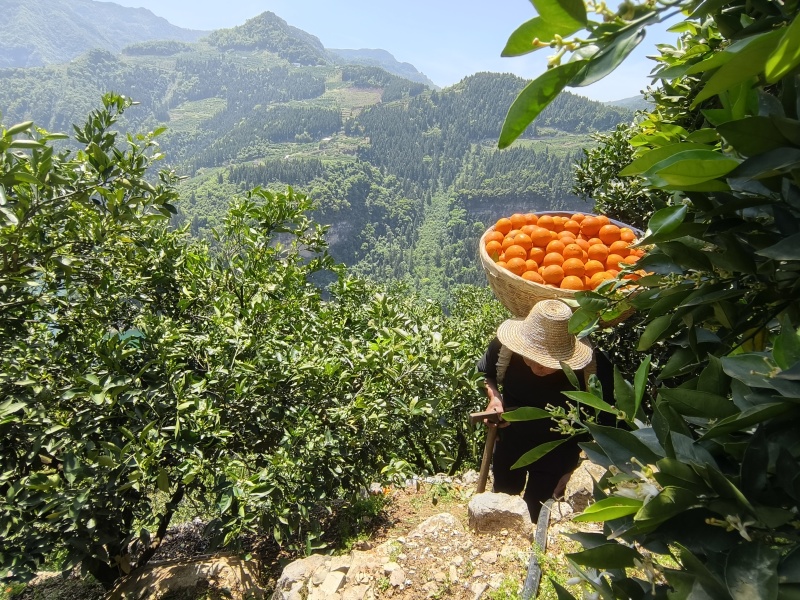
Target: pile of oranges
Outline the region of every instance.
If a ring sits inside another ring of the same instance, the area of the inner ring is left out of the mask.
[[[630,247],[637,239],[631,228],[615,226],[606,216],[574,214],[570,217],[545,215],[539,216],[532,214],[515,214],[508,218],[499,219],[492,230],[484,236],[485,251],[497,265],[529,281],[568,290],[593,290],[606,280],[616,278],[620,271],[628,265],[635,264],[644,253],[642,250]],[[625,274],[627,279],[638,279],[645,272],[638,271]]]

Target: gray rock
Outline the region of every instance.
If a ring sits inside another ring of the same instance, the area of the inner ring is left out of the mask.
[[[455,565],[450,565],[449,570],[449,577],[451,582],[453,583],[457,583],[459,578],[458,577],[458,571]]]
[[[478,481],[479,477],[479,472],[472,470],[463,473],[460,477],[461,484],[465,486],[469,486],[476,485]]]
[[[490,564],[495,564],[498,559],[498,555],[497,551],[491,550],[492,551],[487,551],[480,555],[480,560],[485,563]]]
[[[481,582],[476,582],[471,585],[470,590],[474,595],[472,600],[479,600],[488,587],[488,584]]]
[[[306,558],[294,561],[285,567],[276,585],[275,591],[272,596],[273,600],[283,600],[288,597],[287,593],[292,590],[297,582],[305,583],[318,568],[324,565],[330,558],[320,555],[312,555]]]
[[[369,585],[358,585],[347,589],[342,592],[342,600],[364,600],[367,596],[369,589]]]
[[[581,512],[585,509],[593,495],[593,490],[594,482],[602,478],[606,471],[604,467],[595,464],[588,460],[583,460],[573,472],[566,485],[564,496],[566,501],[570,504],[575,512]]]
[[[332,572],[341,572],[346,574],[349,570],[352,562],[352,557],[348,555],[341,555],[332,557],[329,565],[329,570]]]
[[[310,580],[313,585],[317,586],[322,584],[325,580],[330,571],[327,564],[323,564],[318,567],[313,573]]]
[[[435,536],[443,530],[447,529],[451,531],[464,531],[463,527],[456,517],[448,513],[440,513],[425,520],[412,531],[409,537]]]
[[[470,501],[468,507],[469,525],[479,533],[494,533],[506,529],[512,531],[529,538],[533,535],[534,527],[531,521],[527,505],[520,496],[511,496],[506,494],[485,493],[474,496]]]
[[[398,570],[402,568],[400,566],[398,563],[394,562],[391,562],[387,563],[383,566],[384,574],[389,575]]]
[[[332,571],[327,576],[322,584],[319,588],[319,590],[325,593],[329,597],[339,591],[343,585],[346,577],[344,573],[337,571]]]
[[[567,502],[554,502],[551,507],[550,516],[550,521],[551,523],[563,521],[567,519],[574,514],[573,507]]]

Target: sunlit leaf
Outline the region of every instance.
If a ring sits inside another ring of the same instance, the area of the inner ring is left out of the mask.
[[[581,514],[572,519],[577,522],[600,522],[612,520],[635,514],[640,510],[643,504],[642,500],[616,496],[612,496],[588,506]]]
[[[566,438],[545,443],[540,445],[525,453],[511,467],[511,469],[518,469],[529,465],[535,462],[554,449],[566,442],[572,438]]]
[[[777,46],[767,59],[765,71],[766,78],[769,83],[774,83],[781,79],[785,76],[800,64],[800,20],[795,18],[789,26],[784,32]]]
[[[563,89],[567,84],[584,65],[580,62],[563,64],[548,70],[524,88],[511,105],[504,121],[498,144],[499,148],[507,148]]]
[[[539,49],[539,46],[533,44],[534,39],[544,42],[552,40],[555,34],[563,36],[567,36],[572,34],[579,30],[581,26],[577,26],[571,30],[560,27],[556,24],[546,21],[540,15],[523,24],[514,31],[509,38],[507,43],[500,56],[508,57],[524,55]]]
[[[564,30],[571,31],[576,31],[581,28],[586,24],[587,20],[586,8],[582,0],[531,0],[538,14],[546,21]]]

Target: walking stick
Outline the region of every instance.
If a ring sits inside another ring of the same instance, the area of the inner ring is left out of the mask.
[[[500,422],[500,414],[492,410],[487,412],[478,412],[470,414],[470,423],[474,424],[481,422],[486,419],[495,426],[490,426],[487,434],[477,486],[476,493],[484,493],[488,477],[489,468],[497,435],[498,428],[496,424]]]

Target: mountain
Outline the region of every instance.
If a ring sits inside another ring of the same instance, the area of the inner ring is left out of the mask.
[[[127,45],[150,40],[196,41],[207,32],[178,28],[144,8],[128,8],[109,2],[99,2],[90,0],[0,0],[0,14],[4,15],[0,23],[0,67],[28,67],[67,62],[91,49],[98,48],[117,53]]]
[[[633,111],[644,110],[652,110],[653,104],[645,99],[643,95],[638,95],[631,97],[618,100],[605,102],[604,105],[618,107]]]
[[[376,49],[327,49],[328,53],[333,56],[334,61],[346,64],[356,64],[379,67],[391,73],[412,81],[422,83],[433,89],[440,89],[429,78],[419,71],[410,63],[397,61],[393,55],[386,50]]]
[[[217,30],[211,33],[207,39],[209,44],[221,50],[262,50],[275,53],[292,63],[306,65],[323,65],[329,62],[324,48],[318,38],[292,26],[272,12],[267,12],[246,21],[244,25],[228,29]]]
[[[188,224],[192,233],[213,243],[210,228],[219,226],[230,200],[256,186],[283,190],[288,184],[316,201],[314,219],[331,227],[328,236],[333,256],[359,273],[383,280],[403,280],[433,299],[446,300],[459,283],[484,283],[474,251],[481,233],[500,216],[518,212],[585,209],[571,192],[574,163],[592,142],[591,132],[612,129],[617,123],[632,120],[633,113],[567,93],[559,96],[509,150],[497,150],[497,140],[507,108],[528,82],[509,74],[479,73],[443,90],[434,90],[374,66],[331,63],[318,39],[289,25],[272,13],[263,13],[239,27],[218,31],[194,43],[157,40],[128,45],[120,54],[94,48],[66,64],[20,69],[0,69],[0,113],[7,125],[30,119],[50,131],[70,132],[99,102],[102,94],[112,89],[139,102],[125,113],[120,128],[133,132],[166,128],[159,140],[165,165],[184,177],[175,225]]]

